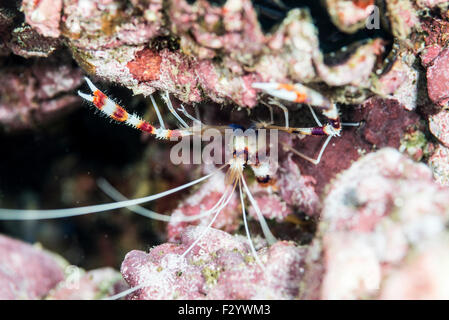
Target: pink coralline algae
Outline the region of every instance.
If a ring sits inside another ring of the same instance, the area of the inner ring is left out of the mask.
[[[204,227],[192,227],[185,230],[182,235],[180,244],[166,243],[151,249],[149,253],[134,250],[127,254],[121,268],[122,273],[124,278],[131,287],[141,285],[145,287],[127,296],[131,299],[291,299],[295,297],[298,291],[298,286],[303,274],[303,263],[304,249],[292,243],[283,241],[277,243],[268,248],[261,248],[258,252],[259,258],[265,267],[264,272],[252,257],[246,238],[239,236],[232,236],[220,230],[210,229],[185,257],[180,256],[198,237],[204,231]]]
[[[443,186],[449,186],[449,149],[441,145],[439,145],[433,153],[431,157],[429,158],[428,163],[433,172],[436,182]]]
[[[11,53],[27,58],[36,57],[47,57],[57,49],[60,47],[60,40],[56,38],[46,37],[41,34],[29,25],[25,23],[16,26],[14,21],[18,19],[18,12],[14,11],[11,9],[0,7],[0,56],[7,56]]]
[[[375,0],[326,0],[325,3],[330,16],[335,25],[341,30],[345,32],[352,33],[364,27],[365,27],[367,19],[368,19],[372,11]]]
[[[254,56],[262,50],[264,42],[264,35],[259,27],[256,13],[253,8],[250,0],[234,0],[226,1],[223,6],[219,7],[211,4],[207,1],[202,0],[196,1],[193,5],[189,5],[186,0],[175,0],[170,8],[168,13],[172,23],[172,32],[180,35],[182,40],[181,45],[182,49],[190,55],[196,56],[201,59],[207,58],[211,59],[220,51],[228,54],[231,59],[248,64]]]
[[[425,46],[421,53],[421,59],[422,63],[427,69],[426,75],[427,77],[427,86],[429,98],[436,104],[442,106],[446,106],[449,99],[449,91],[447,74],[439,71],[446,69],[449,63],[449,51],[445,49],[448,43],[448,40],[446,36],[449,31],[449,22],[445,20],[434,18],[423,19],[421,26],[426,35],[424,38]]]
[[[0,89],[0,124],[7,129],[17,129],[30,128],[39,123],[47,121],[53,118],[60,112],[66,112],[68,107],[77,105],[79,99],[70,92],[77,87],[82,82],[82,76],[79,69],[75,69],[69,64],[54,64],[53,66],[49,60],[41,64],[36,64],[27,69],[19,68],[4,69],[0,76],[1,83],[5,84]],[[18,74],[19,70],[23,74]]]
[[[200,225],[207,226],[213,217],[214,213],[193,222],[185,222],[179,221],[184,217],[191,217],[205,212],[213,208],[215,204],[219,201],[226,189],[225,178],[224,174],[219,173],[213,176],[209,181],[204,184],[191,196],[182,202],[171,214],[171,220],[167,226],[168,241],[178,241],[184,229],[191,225]],[[222,229],[228,232],[232,232],[236,230],[239,224],[239,220],[241,216],[239,209],[240,202],[235,191],[228,204],[222,210],[213,224],[213,228]]]
[[[40,34],[46,37],[50,37],[57,38],[60,34],[60,30],[59,26],[61,15],[63,0],[25,0],[22,4],[22,9],[25,14],[25,21]]]
[[[448,298],[446,281],[438,282],[439,277],[445,277],[443,272],[431,272],[416,278],[414,273],[422,266],[427,270],[439,270],[440,259],[434,259],[443,247],[447,249],[447,235],[445,226],[448,222],[449,214],[448,198],[449,190],[440,187],[433,181],[431,171],[423,164],[415,163],[392,148],[386,148],[366,156],[356,162],[333,182],[325,199],[318,236],[308,250],[306,274],[303,284],[304,291],[299,295],[305,298],[336,299],[386,298],[403,299],[413,297],[425,297]],[[420,286],[414,286],[419,279]]]
[[[311,176],[301,174],[299,167],[292,159],[292,155],[289,153],[281,163],[278,171],[273,178],[274,182],[267,186],[262,185],[258,183],[254,183],[250,188],[259,207],[262,213],[266,218],[281,221],[298,209],[311,216],[319,213],[320,206],[319,197],[315,189],[316,180]],[[250,206],[249,212],[253,217],[257,217],[254,207]]]
[[[62,257],[44,250],[37,245],[33,246],[17,240],[0,235],[0,251],[2,258],[2,262],[0,266],[0,299],[40,299],[63,300],[76,300],[81,299],[86,300],[99,299],[107,297],[120,292],[128,288],[120,273],[112,268],[104,268],[92,270],[87,272],[82,269],[67,263]]]
[[[343,128],[341,137],[332,139],[320,163],[315,165],[303,159],[298,159],[297,162],[302,175],[313,177],[315,183],[313,184],[315,192],[320,196],[328,183],[342,171],[350,167],[350,165],[364,154],[373,150],[385,147],[401,148],[401,142],[408,133],[411,128],[419,127],[419,117],[416,113],[407,111],[404,106],[394,99],[385,99],[374,97],[367,100],[361,105],[354,108],[352,115],[351,121],[359,121],[362,125],[356,128],[347,127]],[[304,139],[297,139],[294,143],[295,148],[305,154],[311,156],[316,157],[324,141],[322,137],[307,137]]]
[[[414,6],[413,1],[407,0],[391,0],[386,3],[387,14],[389,17],[390,29],[392,34],[398,39],[405,40],[409,38],[410,34],[418,27],[419,30],[419,20],[418,13]]]
[[[0,235],[0,254],[1,258],[0,271],[0,299],[39,299],[45,297],[49,291],[57,285],[60,281],[64,279],[64,272],[62,268],[52,255],[38,248],[14,239]]]
[[[321,79],[330,86],[337,86],[350,85],[358,87],[368,87],[370,84],[369,78],[377,60],[377,57],[383,53],[383,41],[379,39],[367,41],[367,44],[360,45],[350,57],[342,63],[331,66],[329,66],[324,63],[317,63],[316,68]]]
[[[142,81],[149,81],[156,80],[159,78],[162,59],[160,55],[148,49],[144,49],[136,54],[136,58],[132,61],[128,62],[127,67],[137,80]]]
[[[449,50],[446,49],[441,52],[433,61],[431,66],[427,70],[428,91],[430,99],[434,102],[443,106],[448,106],[449,100],[449,75],[445,72],[441,72],[441,70],[447,70],[449,67]]]
[[[56,288],[52,290],[46,298],[50,300],[89,300],[100,299],[108,297],[127,289],[127,286],[120,273],[111,268],[105,268],[97,269],[86,272],[74,266],[68,268],[70,271],[65,280],[59,283]]]
[[[449,113],[447,110],[443,110],[436,114],[429,117],[429,128],[432,133],[444,146],[449,147]]]
[[[447,4],[449,2],[446,0],[416,0],[416,3],[419,7],[424,8],[434,8],[435,6]]]
[[[382,291],[379,297],[381,299],[397,299],[418,300],[441,299],[448,299],[449,295],[448,291],[449,285],[449,279],[446,272],[449,265],[449,259],[448,252],[449,244],[447,236],[442,236],[433,241],[426,243],[419,248],[415,254],[411,254],[407,263],[390,272],[388,278],[384,281]]]
[[[232,102],[240,106],[253,107],[257,104],[257,91],[250,85],[257,81],[298,81],[313,82],[322,81],[332,86],[348,85],[370,87],[369,77],[378,58],[383,51],[383,40],[376,39],[357,45],[345,59],[331,66],[326,65],[318,44],[318,35],[308,10],[294,9],[272,34],[264,35],[258,22],[254,8],[249,0],[229,0],[222,6],[211,5],[206,1],[197,1],[191,5],[183,0],[175,1],[167,10],[168,24],[162,14],[163,7],[160,1],[135,1],[131,3],[139,9],[112,0],[87,2],[65,1],[61,21],[61,36],[65,37],[75,59],[87,72],[128,87],[136,94],[150,95],[156,90],[166,90],[184,102],[198,102],[208,98],[219,103]],[[217,60],[217,55],[225,56]]]
[[[412,66],[415,61],[415,56],[405,51],[401,51],[395,54],[394,60],[389,65],[388,70],[380,75],[378,79],[373,82],[373,88],[376,93],[382,96],[388,96],[397,100],[408,110],[413,110],[417,107],[418,86],[417,88],[418,78],[418,71]]]
[[[448,40],[446,36],[449,30],[449,23],[445,20],[440,19],[436,18],[426,18],[421,20],[421,27],[425,33],[424,42],[425,46],[421,53],[421,59],[424,66],[429,66],[432,62],[443,50],[447,44]]]
[[[166,0],[24,0],[16,5],[0,6],[0,126],[6,131],[32,129],[81,104],[75,93],[85,71],[95,84],[101,80],[130,89],[135,96],[168,92],[176,108],[182,103],[197,105],[204,124],[241,124],[268,118],[262,103],[277,103],[253,87],[254,82],[300,83],[315,90],[337,105],[343,125],[340,136],[332,137],[319,163],[315,165],[291,151],[290,147],[312,158],[317,158],[326,137],[280,133],[278,170],[267,183],[256,182],[251,173],[245,175],[250,192],[278,238],[293,239],[305,245],[280,240],[269,247],[258,235],[256,209],[248,198],[244,199],[258,258],[253,257],[247,238],[230,234],[243,232],[242,206],[236,189],[204,237],[184,256],[187,249],[203,234],[215,213],[193,220],[214,207],[231,188],[225,184],[225,173],[218,173],[202,184],[193,187],[192,194],[160,199],[155,205],[157,210],[172,211],[170,221],[158,237],[168,240],[147,252],[133,250],[126,255],[119,273],[109,268],[86,271],[74,267],[69,275],[49,254],[0,235],[0,256],[5,258],[0,265],[0,298],[99,299],[135,286],[143,287],[126,297],[132,299],[337,299],[449,298],[449,281],[445,271],[449,266],[449,236],[446,229],[449,215],[449,78],[449,26],[448,1],[432,0],[322,0],[324,19],[308,8],[274,9],[282,18],[270,17],[275,23],[268,33],[261,13],[267,8],[251,0],[206,1]],[[146,154],[146,160],[131,168],[126,189],[149,190],[163,185],[159,179],[146,179],[159,172],[171,187],[177,186],[196,176],[190,165],[171,167],[167,144],[145,145],[135,153]],[[94,176],[84,173],[76,179],[63,179],[64,201],[90,202],[96,189]],[[311,127],[318,123],[305,105],[287,102],[290,126]],[[274,123],[281,126],[284,120],[282,112],[275,106]],[[338,38],[345,35],[354,42],[340,45]],[[326,121],[319,106],[315,106],[320,121]],[[150,111],[145,114],[155,124],[156,115]],[[380,30],[371,29],[368,24],[375,28],[376,18],[380,18]],[[316,22],[330,17],[329,27]],[[246,113],[231,112],[227,104]],[[127,230],[126,237],[135,237],[136,232]],[[216,112],[220,106],[225,114],[223,118]],[[369,28],[365,40],[358,37]],[[137,98],[122,107],[132,107]],[[167,119],[166,125],[172,127],[172,119]],[[136,247],[135,241],[125,251]],[[176,198],[177,207],[169,202]],[[305,220],[310,230],[301,225]],[[79,281],[73,286],[73,276]]]

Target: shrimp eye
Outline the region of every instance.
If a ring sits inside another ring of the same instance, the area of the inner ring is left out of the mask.
[[[257,179],[258,183],[263,184],[267,184],[271,181],[271,177],[268,175],[264,176],[266,177],[257,177]]]

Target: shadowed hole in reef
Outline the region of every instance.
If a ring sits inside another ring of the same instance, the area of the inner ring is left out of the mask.
[[[287,15],[288,11],[294,8],[308,8],[311,14],[318,31],[321,51],[324,53],[332,52],[358,41],[378,37],[389,40],[393,38],[384,28],[370,30],[365,28],[353,34],[348,34],[340,31],[331,21],[326,9],[321,3],[321,1],[313,0],[281,0],[285,7],[277,4],[277,0],[252,0],[253,4],[258,14],[258,18],[264,32],[270,32],[276,25],[280,24]]]
[[[44,209],[72,207],[109,202],[112,201],[96,187],[95,181],[99,176],[128,185],[126,172],[131,170],[142,160],[144,147],[140,133],[125,126],[111,123],[108,119],[95,114],[91,107],[83,106],[64,118],[42,125],[32,131],[9,133],[0,132],[0,149],[8,151],[0,156],[0,207],[31,209],[31,208]],[[127,213],[124,209],[102,213],[64,219],[29,221],[0,221],[0,233],[32,243],[39,242],[46,248],[61,255],[71,263],[88,269],[106,266],[119,268],[125,254],[133,249],[146,250],[148,246],[161,242],[151,228],[151,222],[146,218]],[[116,96],[129,98],[126,105],[135,105],[130,101],[139,101],[136,107],[129,109],[142,114],[146,107],[141,98],[132,97],[131,92],[125,89],[114,88],[108,91]],[[89,188],[82,192],[86,180]],[[75,192],[67,197],[67,192]]]
[[[6,152],[0,159],[0,203],[6,198],[16,198],[16,207],[22,207],[34,201],[37,206],[43,205],[45,200],[53,196],[48,181],[55,178],[48,175],[52,167],[64,157],[74,157],[82,159],[83,167],[78,169],[92,172],[97,176],[103,175],[106,168],[115,168],[119,170],[126,166],[131,166],[141,155],[140,134],[127,127],[113,124],[103,117],[92,115],[92,111],[85,107],[56,124],[42,126],[42,131],[7,136],[0,133],[0,148]],[[116,237],[120,232],[117,228],[118,219],[113,223],[107,223],[118,217],[105,214],[86,219],[82,218],[38,222],[39,226],[53,230],[55,225],[61,223],[62,235],[75,240],[57,238],[57,234],[52,236],[53,240],[63,242],[52,247],[43,241],[44,246],[62,254],[72,262],[87,268],[109,265],[118,267],[124,254],[116,254],[116,262],[99,263],[97,259],[105,249],[101,249],[95,242],[104,237]],[[283,1],[289,8],[298,7],[309,7],[319,31],[321,46],[324,52],[334,50],[358,40],[368,38],[366,30],[353,35],[349,35],[339,32],[331,22],[325,10],[315,1],[292,1]],[[261,3],[275,11],[275,18],[262,23],[266,30],[282,21],[288,11],[273,5],[268,1],[258,1],[254,4]],[[127,249],[146,249],[147,245],[155,243],[154,236],[148,231],[139,235],[142,247],[132,246]],[[35,227],[21,223],[23,227],[15,236],[32,242],[41,240],[31,236],[29,230]],[[27,60],[13,55],[14,58],[3,60],[3,64],[25,64]],[[130,93],[120,93],[120,89],[110,90],[118,97],[131,97]],[[13,225],[18,226],[17,221],[7,225],[0,222],[0,233]],[[57,199],[52,198],[47,208],[60,206]],[[151,230],[145,218],[132,217],[147,226],[146,230]],[[83,253],[79,261],[72,259],[76,252]],[[90,199],[105,201],[108,199],[99,195]],[[74,250],[69,255],[64,254],[64,250]],[[373,31],[370,37],[374,37],[378,31]],[[57,250],[58,246],[64,246],[62,250]],[[219,0],[215,5],[223,5]],[[73,173],[67,171],[67,176]],[[125,105],[130,106],[128,100]],[[57,181],[51,184],[57,185]],[[91,225],[87,224],[98,221]],[[22,232],[23,237],[18,235]]]
[[[314,23],[317,28],[319,33],[320,49],[324,54],[338,50],[355,42],[367,39],[375,38],[379,37],[388,40],[392,40],[392,36],[381,25],[380,29],[370,29],[364,28],[352,34],[348,34],[340,31],[332,22],[328,14],[326,9],[319,0],[252,0],[253,5],[257,13],[259,21],[264,32],[267,33],[273,30],[273,28],[281,23],[287,15],[288,11],[295,8],[307,8],[310,10]],[[223,6],[227,0],[208,0],[212,5],[219,6]],[[186,0],[190,5],[194,4],[196,0]]]

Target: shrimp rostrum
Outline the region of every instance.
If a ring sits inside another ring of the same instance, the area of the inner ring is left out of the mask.
[[[327,136],[316,160],[285,144],[284,147],[299,156],[316,164],[320,162],[323,153],[331,138],[340,135],[342,125],[336,105],[318,92],[300,84],[260,83],[253,83],[253,87],[279,99],[308,105],[317,126],[298,128],[289,126],[289,110],[277,100],[271,99],[269,106],[279,106],[285,113],[285,126],[278,126],[271,122],[257,122],[247,129],[235,124],[224,126],[206,125],[192,115],[182,106],[176,111],[167,92],[161,94],[168,108],[178,122],[178,129],[170,129],[165,126],[161,113],[152,95],[150,98],[158,119],[159,125],[152,124],[138,116],[129,112],[97,88],[88,78],[85,79],[92,93],[77,92],[80,96],[109,118],[164,140],[173,140],[204,135],[210,129],[230,136],[229,142],[225,146],[229,154],[211,173],[185,184],[163,192],[136,199],[127,199],[104,180],[99,182],[99,187],[112,198],[114,202],[96,205],[64,209],[36,210],[0,209],[0,220],[29,220],[63,218],[123,208],[127,208],[136,213],[157,220],[169,222],[172,218],[168,215],[160,214],[145,208],[140,205],[156,200],[203,182],[219,172],[226,169],[225,181],[226,187],[220,199],[209,209],[194,216],[175,217],[177,221],[194,221],[207,217],[209,222],[195,242],[181,255],[179,259],[184,259],[213,225],[222,210],[227,206],[236,191],[241,202],[243,221],[249,246],[256,262],[263,270],[264,266],[258,257],[248,228],[244,197],[245,194],[256,214],[264,235],[269,245],[277,241],[272,234],[257,202],[252,195],[244,174],[245,167],[250,167],[259,183],[268,184],[277,170],[277,159],[271,153],[274,148],[272,139],[268,142],[260,137],[267,132],[284,132],[295,135]],[[328,120],[326,124],[321,123],[311,106],[319,109]],[[110,298],[120,298],[145,286],[143,284]],[[270,156],[265,155],[270,150]]]

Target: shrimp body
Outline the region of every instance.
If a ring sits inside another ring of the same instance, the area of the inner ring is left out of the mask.
[[[0,220],[29,220],[63,218],[123,208],[127,208],[136,213],[153,219],[167,222],[172,220],[170,216],[157,213],[142,207],[139,205],[161,198],[205,181],[222,169],[228,167],[225,180],[226,188],[221,197],[213,207],[195,216],[177,217],[177,221],[193,221],[206,217],[211,217],[209,223],[202,233],[179,258],[180,264],[211,227],[219,214],[230,201],[236,189],[240,197],[244,225],[250,248],[256,262],[263,271],[265,267],[258,257],[249,232],[243,195],[246,195],[256,214],[263,233],[269,244],[273,244],[277,241],[268,226],[257,202],[252,195],[244,176],[244,171],[247,166],[251,168],[259,183],[266,184],[270,182],[277,168],[277,160],[267,156],[261,153],[270,149],[271,145],[260,138],[266,130],[285,132],[289,134],[328,136],[317,159],[313,159],[286,145],[283,146],[301,157],[316,164],[318,164],[325,149],[331,138],[340,135],[342,125],[336,105],[319,93],[301,84],[253,83],[253,87],[262,90],[275,97],[293,102],[309,104],[319,108],[328,119],[328,123],[323,125],[316,116],[313,109],[309,107],[318,126],[303,128],[289,127],[288,109],[276,101],[272,102],[284,110],[286,126],[277,126],[271,123],[260,122],[247,130],[243,127],[236,124],[225,126],[212,126],[202,124],[200,120],[189,114],[182,105],[179,111],[194,124],[190,125],[175,111],[167,92],[163,97],[169,110],[178,121],[179,129],[170,129],[166,128],[160,112],[154,98],[150,96],[159,121],[159,126],[152,124],[135,114],[130,113],[101,91],[87,78],[85,79],[92,93],[88,94],[78,91],[79,96],[91,103],[102,113],[113,120],[154,136],[158,139],[169,140],[191,136],[200,136],[208,129],[212,128],[221,132],[231,129],[231,143],[225,148],[230,148],[231,157],[217,170],[191,182],[169,190],[137,199],[129,200],[104,181],[99,183],[99,187],[116,202],[76,208],[44,210],[29,210],[7,209],[0,208]],[[150,287],[151,283],[144,283],[109,298],[114,299],[123,297],[146,286]],[[200,131],[196,128],[200,124]]]

